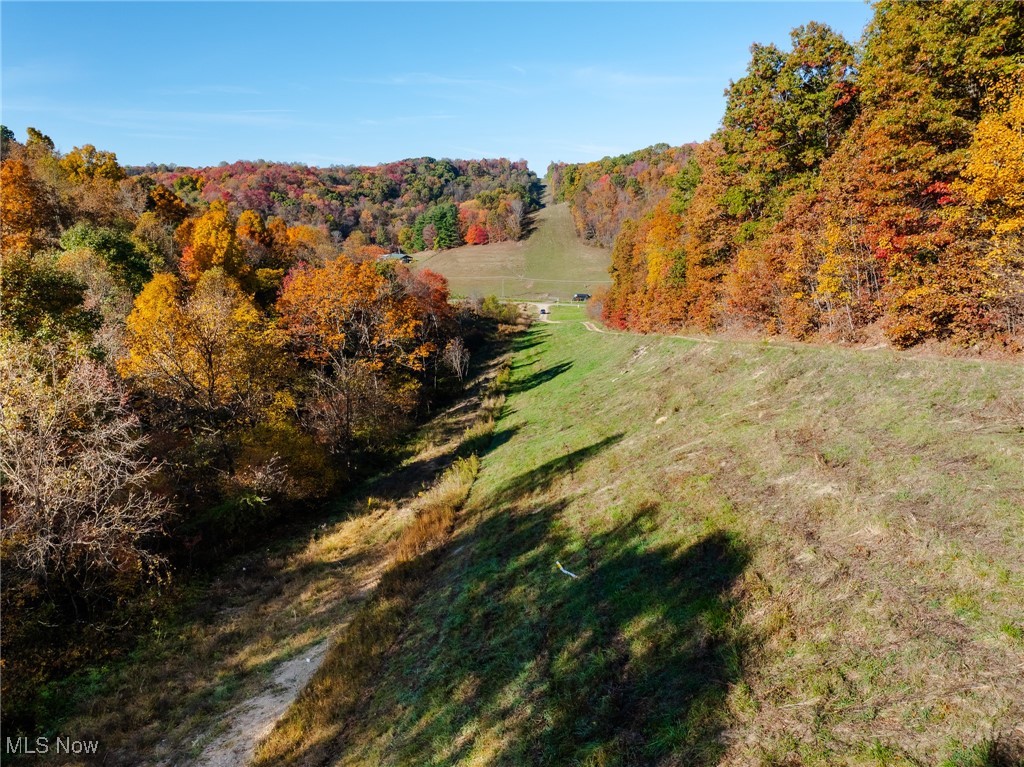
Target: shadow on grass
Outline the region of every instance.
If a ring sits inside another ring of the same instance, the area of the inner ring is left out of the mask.
[[[505,443],[512,439],[521,428],[520,426],[513,426],[504,428],[491,433],[484,433],[469,437],[459,446],[457,453],[461,456],[467,456],[474,453],[479,457],[483,457]]]
[[[524,218],[522,226],[522,234],[520,238],[521,241],[525,241],[534,234],[538,226],[537,219],[537,214],[546,206],[541,204],[540,208],[526,215]]]
[[[502,338],[488,343],[474,355],[472,373],[461,401],[453,396],[447,404],[447,419],[431,432],[433,445],[456,439],[454,445],[429,459],[409,460],[405,467],[359,482],[328,502],[308,504],[310,511],[272,529],[265,529],[258,548],[226,558],[216,570],[192,577],[156,616],[132,655],[86,668],[45,689],[46,695],[61,706],[46,716],[64,729],[25,728],[27,734],[62,732],[76,738],[99,739],[102,751],[96,760],[109,765],[136,765],[145,762],[182,763],[208,725],[251,692],[260,691],[259,673],[274,668],[292,654],[306,651],[317,638],[281,653],[280,648],[315,629],[314,634],[359,614],[354,604],[367,600],[364,587],[382,556],[381,546],[343,542],[303,553],[332,524],[375,514],[379,500],[414,499],[417,490],[435,479],[461,455],[457,439],[478,421],[479,398],[487,396],[510,342]],[[411,440],[405,450],[387,454],[391,459],[414,455],[420,444]],[[487,438],[486,448],[495,447],[513,435],[509,430]],[[101,635],[94,642],[109,645],[110,637]],[[426,557],[417,567],[433,566]],[[264,659],[257,665],[250,659],[257,655]]]
[[[488,390],[493,384],[495,375],[486,373],[495,369],[495,363],[504,347],[491,345],[486,356],[474,362],[473,378],[462,399],[448,407],[443,427],[432,434],[435,442],[452,442],[448,449],[429,458],[412,458],[422,446],[411,441],[402,452],[395,452],[395,464],[402,463],[398,468],[391,468],[355,486],[331,503],[334,513],[331,517],[332,521],[348,518],[361,512],[352,505],[356,499],[370,495],[380,499],[397,500],[410,495],[429,484],[457,459],[474,452],[481,457],[514,436],[515,431],[506,429],[494,435],[464,436],[476,421],[478,404],[476,398],[486,396]]]
[[[609,436],[588,446],[575,450],[548,461],[535,468],[518,475],[500,487],[494,494],[494,502],[499,503],[511,503],[521,499],[528,494],[545,491],[559,476],[567,474],[571,477],[579,466],[598,453],[620,441],[625,436],[622,432]]]
[[[512,348],[513,352],[518,352],[538,346],[544,343],[550,334],[548,330],[534,327],[516,336],[512,342]],[[514,368],[519,366],[512,366]]]
[[[478,457],[482,457],[499,446],[511,439],[520,428],[514,427],[500,430],[493,433],[488,432],[473,436],[466,437],[461,443],[453,444],[445,451],[429,458],[408,461],[402,467],[362,487],[364,493],[369,493],[378,498],[396,500],[412,495],[418,490],[426,487],[458,458],[475,453]],[[363,512],[350,506],[343,507],[342,518]]]
[[[533,389],[550,381],[572,368],[573,364],[571,361],[565,361],[554,365],[526,376],[522,378],[514,380],[509,384],[507,389],[509,393],[520,393]]]
[[[559,518],[573,498],[566,496],[535,505],[524,497],[620,439],[619,434],[525,473],[497,491],[491,501],[505,506],[449,545],[468,549],[458,575],[428,593],[412,618],[410,631],[378,685],[375,700],[346,734],[346,744],[367,743],[378,726],[395,735],[391,762],[407,764],[453,765],[487,756],[487,764],[652,764],[664,759],[687,765],[715,765],[725,750],[721,736],[728,720],[726,698],[730,684],[741,679],[744,646],[737,607],[730,596],[731,587],[748,563],[747,549],[733,534],[713,530],[683,547],[650,545],[647,534],[658,529],[659,506],[653,504],[637,507],[622,524],[579,545]],[[554,567],[557,560],[579,577],[571,578]]]

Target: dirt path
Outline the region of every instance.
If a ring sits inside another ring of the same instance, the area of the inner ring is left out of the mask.
[[[554,303],[536,302],[520,302],[516,303],[538,307],[539,321],[554,324],[561,324],[566,321],[557,321],[550,318],[550,308]],[[633,335],[647,335],[659,337],[668,337],[684,339],[699,343],[720,344],[720,340],[676,334],[650,333]],[[586,320],[580,322],[587,331],[604,334],[623,334],[619,331],[610,330],[597,322]],[[545,313],[539,313],[544,309]]]
[[[265,737],[312,677],[323,661],[329,644],[329,640],[324,640],[305,653],[278,666],[266,689],[259,695],[240,704],[226,714],[223,719],[227,729],[208,744],[195,763],[196,767],[241,767],[251,761],[257,743]]]
[[[343,630],[362,602],[371,596],[391,559],[390,546],[375,548],[374,555],[366,558],[362,567],[345,569],[345,588],[326,598],[342,602],[328,636],[302,649],[293,657],[277,665],[254,692],[218,718],[194,744],[209,739],[198,758],[184,761],[191,767],[244,767],[252,762],[257,747],[269,734],[321,666],[335,637]],[[467,385],[466,396],[421,430],[422,446],[419,452],[389,474],[366,485],[367,497],[387,505],[381,510],[391,521],[387,524],[378,519],[379,526],[401,528],[399,520],[410,517],[419,489],[442,473],[455,459],[457,446],[482,405],[485,389],[494,376],[496,363],[491,362]],[[308,557],[306,563],[335,562],[357,552],[359,547],[337,542],[329,556]],[[314,582],[303,582],[300,590],[292,593],[292,601],[306,597],[317,589]],[[176,759],[161,761],[161,767],[183,764]],[[279,612],[284,606],[280,603],[269,614]],[[305,627],[296,623],[295,630],[299,634]],[[331,533],[324,533],[328,541]]]
[[[551,324],[561,324],[572,321],[566,320],[553,320],[550,315],[551,307],[558,304],[554,302],[515,301],[522,307],[529,306],[536,307],[538,314],[539,321]],[[588,330],[594,332],[610,332],[602,329],[593,322],[587,321],[580,321]]]
[[[550,307],[554,304],[550,303],[532,303],[531,305],[536,306],[537,308],[540,321],[552,324],[561,324],[561,321],[555,321],[550,318]],[[529,304],[532,302],[523,302]]]
[[[67,722],[68,733],[102,732],[105,764],[129,764],[141,767],[243,767],[321,666],[335,638],[365,600],[373,597],[381,575],[394,557],[394,540],[413,518],[420,493],[456,460],[466,433],[490,401],[489,388],[507,354],[506,341],[496,341],[480,350],[464,393],[411,436],[405,459],[391,470],[369,480],[336,501],[324,502],[319,519],[311,515],[267,535],[266,544],[232,557],[206,579],[195,583],[197,592],[182,599],[179,613],[141,641],[136,656],[111,668],[102,694],[86,699]]]

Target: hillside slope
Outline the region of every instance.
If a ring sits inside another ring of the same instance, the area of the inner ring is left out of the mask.
[[[551,204],[548,194],[548,204],[534,215],[532,234],[524,241],[460,247],[427,255],[417,263],[415,269],[428,268],[448,278],[452,295],[473,296],[493,295],[531,300],[565,299],[577,292],[592,292],[596,286],[609,284],[610,251],[586,245],[577,238],[568,204]]]
[[[153,619],[151,630],[141,637],[134,651],[62,681],[49,692],[66,708],[66,720],[56,722],[60,737],[98,742],[98,757],[89,760],[54,750],[15,761],[19,764],[99,764],[129,767],[144,765],[221,767],[249,764],[258,740],[267,734],[321,665],[368,609],[378,605],[406,536],[415,532],[433,492],[491,432],[497,399],[489,395],[494,378],[506,371],[507,343],[501,336],[477,347],[465,392],[418,429],[390,469],[352,488],[350,492],[295,518],[286,528],[268,530],[262,544],[221,563],[207,578],[196,576],[182,584],[180,596]]]
[[[580,310],[557,308],[554,324],[537,325],[518,342],[505,412],[446,554],[388,661],[330,751],[335,765],[601,764],[746,765],[992,765],[1017,763],[1024,745],[1024,616],[1024,544],[1019,533],[1024,516],[1024,371],[1018,366],[824,348],[722,343],[587,332]]]

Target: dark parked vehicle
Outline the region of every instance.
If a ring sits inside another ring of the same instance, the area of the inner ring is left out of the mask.
[[[591,294],[581,293],[577,293],[572,296],[572,301],[577,302],[585,302],[591,298]]]

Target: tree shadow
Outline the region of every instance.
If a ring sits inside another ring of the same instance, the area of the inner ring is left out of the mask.
[[[524,241],[534,234],[538,226],[537,219],[537,214],[546,206],[542,204],[536,211],[533,211],[524,217],[522,225],[522,234],[519,241]]]
[[[690,765],[716,763],[726,748],[720,738],[728,720],[726,697],[730,684],[741,679],[743,650],[729,589],[749,561],[746,549],[735,537],[721,530],[710,533],[679,552],[668,546],[641,551],[629,543],[635,538],[622,529],[597,538],[595,549],[605,554],[595,567],[563,585],[566,614],[579,616],[575,640],[566,621],[559,649],[545,669],[554,711],[544,719],[550,722],[530,752],[529,762],[567,762],[590,760],[600,763],[646,764],[669,755]],[[641,513],[628,526],[636,527]]]
[[[485,433],[469,437],[459,446],[458,455],[465,456],[475,454],[481,458],[512,439],[522,427],[517,425],[503,428],[490,433]]]
[[[519,352],[539,345],[545,342],[550,334],[549,330],[534,327],[519,334],[512,340],[511,347],[514,352]]]
[[[523,378],[514,380],[509,384],[507,389],[509,393],[519,393],[524,392],[542,385],[552,380],[558,376],[572,368],[573,364],[571,361],[565,361],[528,375]]]
[[[493,495],[493,503],[513,503],[524,498],[528,494],[541,492],[547,489],[558,477],[567,473],[572,476],[580,465],[593,456],[620,441],[625,435],[621,432],[602,439],[588,446],[569,452],[550,460],[531,470],[521,473],[498,488]]]
[[[513,426],[490,432],[468,436],[451,444],[446,450],[430,457],[406,461],[404,465],[362,485],[360,495],[370,495],[378,499],[395,501],[413,496],[417,491],[427,487],[459,458],[475,453],[480,459],[514,437],[521,427]],[[347,518],[361,513],[361,509],[353,507],[351,502],[340,507],[339,518]]]
[[[652,532],[660,530],[658,504],[640,505],[614,528],[581,542],[560,518],[572,499],[571,495],[535,504],[527,496],[622,437],[617,435],[526,472],[497,490],[488,502],[505,506],[450,543],[449,550],[466,549],[455,575],[443,579],[412,618],[408,635],[375,689],[390,691],[377,697],[347,733],[346,743],[357,744],[379,725],[394,734],[392,762],[454,766],[470,758],[494,765],[557,764],[644,765],[666,760],[687,765],[714,765],[726,750],[721,736],[728,722],[727,696],[730,684],[741,679],[744,642],[732,587],[750,559],[745,545],[729,531],[713,530],[683,546],[652,543]],[[578,577],[568,576],[554,565],[557,560]]]

